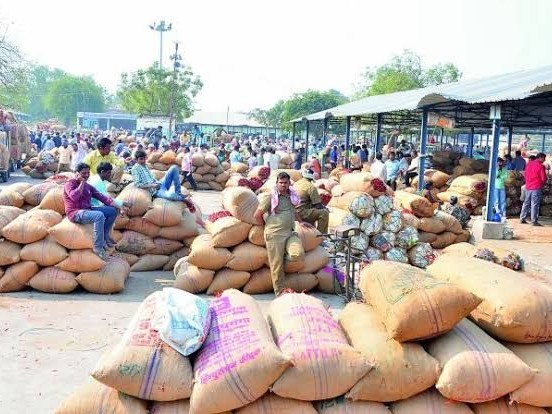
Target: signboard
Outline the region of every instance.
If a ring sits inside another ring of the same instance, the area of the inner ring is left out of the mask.
[[[137,122],[137,130],[143,130],[152,128],[156,128],[161,125],[163,129],[163,134],[168,135],[170,120],[169,116],[158,116],[150,115],[152,116],[145,115],[147,116],[142,116],[138,117]]]
[[[455,120],[438,114],[430,112],[429,114],[428,112],[428,125],[433,126],[439,127],[447,129],[451,129],[455,128]]]
[[[499,105],[491,105],[490,110],[489,120],[500,120],[501,118],[501,106]]]

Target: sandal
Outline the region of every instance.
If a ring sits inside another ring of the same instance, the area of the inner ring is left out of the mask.
[[[104,261],[110,260],[107,254],[104,249],[100,249],[102,250],[93,250],[94,254],[95,254],[101,259]]]

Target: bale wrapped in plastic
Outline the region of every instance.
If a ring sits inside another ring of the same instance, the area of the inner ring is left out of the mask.
[[[375,235],[371,238],[370,245],[376,248],[385,253],[394,247],[396,238],[394,233],[390,232],[382,232]]]
[[[425,268],[431,264],[432,264],[435,259],[435,255],[433,249],[429,243],[420,242],[408,250],[408,256],[410,264],[417,267],[421,268]]]
[[[369,236],[376,235],[374,234],[380,233],[383,227],[383,218],[381,214],[376,213],[372,217],[362,220],[360,227],[362,232]]]
[[[402,215],[400,211],[396,210],[393,210],[383,216],[383,229],[395,233],[399,231],[403,225]]]
[[[408,263],[408,258],[406,250],[402,248],[398,247],[394,247],[388,250],[384,255],[385,260],[403,263]]]
[[[395,244],[397,246],[405,249],[409,249],[418,243],[419,239],[419,235],[417,230],[414,227],[408,226],[401,230],[396,233]]]
[[[369,240],[370,242],[369,236],[368,236],[364,233],[360,232],[360,234],[351,238],[351,247],[354,249],[362,252],[366,250],[369,246]]]
[[[379,250],[376,248],[372,247],[368,247],[363,253],[363,257],[366,261],[371,262],[378,260],[382,260],[383,258],[383,253]]]
[[[375,198],[374,201],[375,208],[376,212],[382,215],[386,214],[392,211],[393,209],[393,200],[394,199],[389,196],[385,195],[381,195],[381,196]]]

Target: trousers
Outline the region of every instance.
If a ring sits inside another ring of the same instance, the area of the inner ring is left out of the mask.
[[[193,190],[193,191],[197,191],[197,185],[195,180],[191,172],[183,172],[183,174],[184,180],[189,182]]]
[[[85,224],[93,223],[94,237],[94,250],[98,251],[107,248],[106,244],[111,241],[110,234],[117,215],[117,211],[114,207],[108,206],[97,206],[99,207],[94,207],[90,210],[78,210],[73,219],[74,223]]]
[[[506,190],[504,189],[496,189],[495,187],[495,202],[498,208],[497,209],[501,216],[505,217],[506,215]]]
[[[525,197],[523,203],[521,212],[520,217],[521,220],[525,220],[527,218],[530,208],[531,216],[531,222],[534,223],[538,222],[538,219],[540,207],[540,203],[542,199],[542,189],[537,190],[526,190]]]
[[[171,200],[181,201],[183,199],[181,191],[180,174],[177,166],[173,165],[168,170],[160,181],[160,186],[155,195],[156,197]],[[174,192],[169,190],[174,186]]]
[[[310,209],[304,209],[298,213],[301,219],[313,225],[317,224],[317,229],[323,234],[327,234],[329,221],[329,211],[326,209],[318,209],[312,208]]]
[[[283,235],[276,235],[265,232],[265,240],[272,281],[275,294],[278,295],[284,288],[283,280],[285,276],[284,265],[284,259],[286,242],[289,236]]]

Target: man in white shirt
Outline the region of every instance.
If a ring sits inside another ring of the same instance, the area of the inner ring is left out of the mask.
[[[418,173],[420,162],[420,158],[416,150],[412,150],[412,157],[413,157],[407,170],[405,176],[405,185],[408,186],[410,185],[410,180],[418,175]]]
[[[375,157],[375,159],[371,165],[371,172],[373,177],[381,179],[384,182],[386,182],[386,169],[384,164],[382,161],[382,155],[379,151]]]
[[[67,140],[64,140],[61,147],[58,150],[58,156],[59,160],[57,172],[58,174],[62,172],[71,172],[71,166],[72,148],[69,147]]]
[[[271,170],[275,170],[278,169],[280,158],[280,156],[279,155],[275,153],[275,149],[271,147],[270,152],[270,157],[269,166]]]

